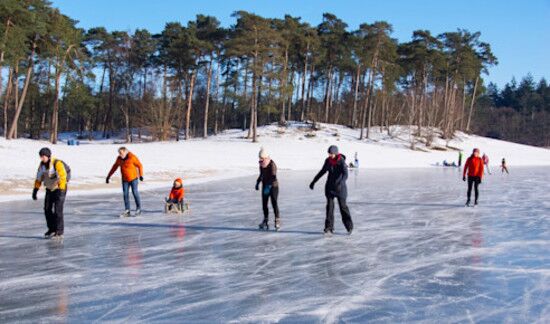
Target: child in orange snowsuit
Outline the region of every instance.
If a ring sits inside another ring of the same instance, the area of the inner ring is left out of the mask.
[[[183,202],[184,197],[185,193],[183,186],[183,182],[181,178],[177,178],[174,182],[168,198],[166,203],[173,203],[175,204]]]
[[[181,178],[177,178],[174,182],[171,190],[169,195],[166,199],[165,211],[166,213],[171,212],[176,212],[180,213],[184,212],[185,208],[184,199],[185,192],[183,186],[183,182]]]

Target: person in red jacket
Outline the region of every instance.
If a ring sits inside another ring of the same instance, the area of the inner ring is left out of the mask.
[[[484,162],[480,155],[479,149],[475,148],[472,154],[466,161],[463,172],[463,181],[466,181],[466,173],[468,176],[468,184],[467,199],[466,206],[470,206],[472,186],[474,187],[475,197],[474,206],[478,204],[478,200],[479,194],[478,187],[481,183],[484,172]]]
[[[184,197],[185,195],[185,191],[183,187],[183,181],[181,178],[177,178],[174,182],[171,190],[169,195],[166,199],[165,212],[167,212],[171,211],[177,206],[183,206]]]

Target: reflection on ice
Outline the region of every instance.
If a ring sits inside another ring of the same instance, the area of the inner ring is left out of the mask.
[[[480,208],[463,208],[465,187],[456,170],[361,170],[352,172],[349,182],[349,203],[355,224],[354,235],[347,236],[337,214],[336,235],[327,239],[321,234],[324,223],[324,201],[321,184],[312,192],[306,187],[314,173],[280,173],[280,204],[283,227],[280,232],[261,232],[256,229],[261,217],[261,204],[252,177],[190,187],[188,192],[193,212],[182,217],[162,214],[162,192],[143,192],[144,214],[141,218],[120,220],[117,216],[122,208],[121,197],[69,197],[66,209],[66,237],[62,244],[42,240],[44,221],[40,203],[18,202],[3,204],[0,213],[0,322],[28,320],[120,320],[212,322],[239,321],[332,321],[362,322],[373,320],[394,322],[443,319],[447,321],[532,322],[549,318],[550,234],[550,177],[546,168],[516,169],[509,177],[492,175],[483,182]]]

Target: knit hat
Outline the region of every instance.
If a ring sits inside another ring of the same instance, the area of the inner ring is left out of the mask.
[[[477,152],[478,153],[481,151],[477,148],[474,148],[473,151],[473,153]]]
[[[335,145],[331,145],[328,149],[328,153],[331,154],[336,154],[340,153],[338,151],[338,147]]]
[[[259,158],[261,159],[265,159],[269,157],[269,155],[263,147],[262,147],[259,152]]]
[[[49,159],[51,156],[51,150],[49,148],[45,147],[41,149],[40,148],[39,155],[40,156],[47,156]]]

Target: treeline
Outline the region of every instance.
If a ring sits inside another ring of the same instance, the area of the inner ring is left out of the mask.
[[[478,134],[490,137],[512,141],[520,143],[539,146],[550,147],[550,86],[543,77],[538,83],[529,75],[521,80],[519,85],[514,78],[500,90],[493,84],[489,84],[486,92],[478,101],[478,109],[473,130]]]
[[[486,110],[478,112],[478,99],[487,93],[482,76],[487,73],[487,68],[498,63],[489,45],[480,39],[480,33],[460,30],[433,35],[427,30],[414,31],[411,41],[400,43],[392,37],[392,25],[383,21],[361,24],[357,30],[350,30],[345,22],[327,12],[319,25],[313,26],[297,17],[287,16],[280,19],[267,18],[243,11],[233,13],[235,23],[225,29],[215,17],[200,15],[186,24],[170,21],[158,35],[141,28],[131,33],[124,31],[109,31],[102,27],[85,30],[76,27],[77,22],[42,0],[1,0],[0,5],[0,87],[4,135],[10,139],[24,134],[35,139],[46,132],[54,144],[59,131],[100,132],[107,138],[114,131],[125,129],[127,141],[131,141],[145,133],[151,134],[154,140],[206,137],[228,128],[241,127],[249,129],[249,138],[256,141],[256,126],[277,121],[283,124],[289,120],[336,123],[358,129],[358,139],[368,138],[373,126],[390,133],[390,125],[401,124],[410,125],[417,136],[411,136],[411,148],[419,140],[430,144],[435,128],[441,129],[443,138],[451,138],[456,130],[488,132],[495,117]],[[497,136],[506,137],[508,133],[501,131]]]

